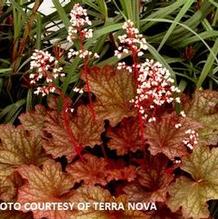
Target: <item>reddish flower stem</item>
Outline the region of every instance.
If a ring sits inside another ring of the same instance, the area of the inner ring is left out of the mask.
[[[68,138],[74,149],[76,154],[80,157],[81,160],[83,160],[81,153],[83,149],[81,145],[79,144],[77,138],[76,140],[75,134],[74,134],[70,125],[69,107],[70,107],[69,103],[66,99],[66,97],[62,90],[61,90],[58,88],[56,88],[58,91],[61,97],[63,106],[62,105],[62,110],[61,112],[63,117],[64,123],[63,121],[64,128],[68,136]]]
[[[84,66],[83,68],[86,82],[86,86],[88,94],[89,102],[89,108],[92,115],[93,120],[96,121],[96,112],[95,112],[93,103],[91,95],[91,91],[88,78],[89,71],[88,64],[88,60],[86,57],[84,61]]]
[[[84,61],[83,66],[83,70],[85,77],[86,86],[89,100],[89,108],[92,115],[93,120],[95,121],[96,119],[96,114],[94,108],[92,99],[91,95],[91,91],[88,78],[89,70],[89,65],[88,67],[89,59],[88,57],[85,57],[83,61]],[[79,26],[77,30],[79,33],[80,49],[84,51],[84,38],[85,40],[84,34]]]
[[[132,46],[130,47],[132,54],[133,70],[133,75],[136,87],[137,90],[138,87],[138,78],[139,74],[138,67],[137,68],[138,62],[137,52]],[[142,142],[144,143],[144,128],[142,116],[138,108],[138,120],[140,133],[139,133],[141,137]]]

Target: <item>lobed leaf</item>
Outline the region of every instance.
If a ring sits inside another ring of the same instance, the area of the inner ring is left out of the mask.
[[[142,149],[142,140],[139,134],[139,128],[138,121],[137,119],[132,117],[133,118],[124,118],[121,122],[119,126],[113,128],[109,128],[107,132],[107,135],[110,139],[108,143],[109,148],[111,149],[115,149],[117,153],[117,155],[124,155],[129,153],[130,152],[135,152]]]
[[[30,203],[35,202],[39,203],[42,202],[62,202],[67,198],[61,197],[67,194],[70,190],[73,187],[74,183],[70,177],[64,173],[62,171],[61,165],[52,160],[48,160],[43,164],[43,168],[41,169],[33,165],[20,167],[18,170],[22,177],[27,180],[25,184],[18,190],[18,201],[22,204],[29,202]],[[34,219],[40,219],[43,217],[50,219],[67,219],[70,213],[67,211],[60,211],[52,210],[54,211],[46,210],[41,211],[39,210],[33,211]],[[22,211],[26,211],[24,208]]]
[[[164,155],[160,154],[156,156],[150,156],[146,158],[145,159],[144,163],[138,168],[136,174],[136,178],[134,182],[128,185],[124,188],[125,193],[129,196],[129,200],[136,202],[147,202],[151,201],[160,202],[165,202],[167,198],[168,187],[173,180],[174,178],[172,174],[167,173],[168,163],[169,161]]]
[[[175,212],[171,212],[171,210],[164,204],[158,203],[158,209],[159,210],[155,211],[150,212],[150,211],[146,213],[148,215],[146,219],[187,219],[183,217],[180,211]]]
[[[110,194],[108,190],[95,186],[97,187],[81,187],[77,192],[78,195],[75,196],[73,201],[76,202],[90,202],[92,207],[87,210],[82,211],[78,211],[78,212],[73,214],[69,219],[88,219],[86,218],[93,219],[146,219],[146,218],[145,214],[139,211],[129,210],[128,210],[126,206],[128,201],[127,197],[124,195],[119,196],[116,198]],[[94,201],[95,202],[102,203],[112,203],[116,204],[121,203],[125,206],[125,210],[96,210],[93,206]]]
[[[124,117],[134,116],[135,112],[132,105],[129,101],[133,99],[135,91],[133,79],[132,74],[126,71],[122,70],[118,70],[110,66],[106,66],[102,68],[95,67],[90,69],[90,73],[88,74],[87,79],[84,73],[82,75],[82,79],[86,81],[90,87],[91,91],[95,94],[96,97],[95,110],[98,117],[104,119],[108,119],[113,127],[118,124]]]
[[[148,148],[152,155],[157,155],[155,154],[161,153],[165,154],[168,158],[173,159],[176,157],[181,157],[185,155],[187,155],[187,148],[184,146],[183,141],[187,135],[185,132],[189,129],[197,130],[202,126],[196,122],[187,117],[185,118],[177,116],[176,113],[174,113],[163,115],[160,121],[152,123],[148,123],[145,128],[145,136],[146,140],[149,145],[149,147]],[[177,124],[180,123],[182,127],[178,128],[175,128],[176,123]]]
[[[45,148],[46,152],[50,154],[55,158],[63,156],[67,156],[68,160],[72,160],[76,155],[74,148],[76,146],[72,144],[66,131],[64,125],[64,119],[62,115],[55,110],[47,115],[45,122],[43,147]],[[69,123],[72,130],[79,145],[83,147],[88,146],[92,147],[96,145],[101,143],[101,134],[104,130],[104,125],[102,120],[94,120],[90,111],[88,107],[84,106],[80,106],[77,111],[76,115],[71,117]]]
[[[182,169],[190,174],[192,178],[188,178],[183,176],[176,180],[176,182],[170,187],[169,192],[171,196],[168,205],[172,211],[176,211],[181,205],[182,208],[182,212],[185,218],[191,217],[195,219],[204,218],[208,218],[209,214],[208,207],[206,203],[208,200],[218,199],[218,181],[217,177],[218,173],[218,149],[214,147],[211,151],[208,147],[201,146],[196,148],[191,155],[186,158],[184,158],[183,162]]]
[[[108,159],[102,158],[98,158],[92,155],[88,154],[86,154],[83,161],[80,160],[73,163],[69,166],[68,165],[67,171],[72,177],[74,181],[79,182],[84,181],[85,184],[90,185],[92,186],[97,184],[105,186],[108,183],[113,180],[123,180],[130,181],[134,180],[135,176],[135,168],[132,166],[125,166],[121,164],[119,164],[114,161],[110,161]],[[112,162],[116,163],[116,165],[112,165]]]
[[[25,131],[22,127],[15,128],[14,126],[10,125],[1,125],[0,128],[0,195],[1,199],[9,201],[13,199],[16,195],[16,184],[19,179],[14,179],[15,171],[21,166],[25,164],[29,165],[30,164],[40,165],[47,159],[48,159],[42,148],[39,138],[34,135],[30,132]]]
[[[193,97],[189,102],[185,104],[184,108],[187,115],[202,124],[203,128],[199,130],[199,137],[201,141],[203,144],[212,145],[216,145],[218,142],[218,123],[216,122],[218,119],[218,92],[216,91],[204,90],[205,91],[196,90],[194,95],[193,96]]]
[[[32,214],[30,213],[25,213],[18,211],[6,210],[8,211],[0,211],[0,218],[3,219],[33,219]]]
[[[19,116],[19,120],[20,120],[23,126],[26,130],[31,131],[37,135],[39,135],[40,137],[44,125],[45,119],[45,117],[47,113],[45,107],[42,105],[36,105],[34,111],[24,113]]]

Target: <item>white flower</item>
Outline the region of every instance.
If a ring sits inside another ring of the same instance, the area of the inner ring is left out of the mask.
[[[193,150],[194,146],[198,143],[198,134],[195,130],[189,129],[185,131],[185,134],[187,134],[187,136],[183,141],[184,145],[190,149],[191,150]]]
[[[139,30],[138,29],[134,27],[134,23],[131,21],[129,20],[125,22],[122,27],[126,32],[126,33],[120,36],[118,36],[119,42],[120,40],[120,47],[119,45],[118,50],[115,51],[115,56],[117,56],[120,60],[122,53],[126,53],[127,54],[133,52],[131,51],[135,51],[138,56],[142,56],[143,54],[144,53],[140,50],[147,50],[147,43],[145,39],[146,38],[143,38],[142,34],[139,34]]]
[[[144,63],[136,66],[139,74],[137,80],[138,81],[137,86],[137,94],[134,100],[134,106],[139,109],[142,117],[147,119],[145,120],[149,122],[154,122],[154,116],[151,117],[147,116],[156,108],[158,108],[165,104],[171,104],[174,100],[173,96],[176,90],[175,86],[172,84],[173,80],[171,79],[169,71],[163,67],[161,63],[146,59]],[[180,97],[175,98],[176,102],[180,101]],[[117,66],[120,68],[124,66],[123,63]],[[176,124],[176,128],[181,127],[181,124]],[[145,109],[142,112],[141,108]]]
[[[176,130],[177,129],[183,126],[179,123],[178,123],[176,124],[175,125]]]
[[[186,115],[184,111],[181,111],[180,114],[182,117],[186,117]]]
[[[51,84],[53,84],[55,79],[59,77],[64,77],[65,75],[63,72],[63,68],[59,66],[58,62],[49,52],[45,52],[42,50],[35,50],[31,57],[31,63],[30,61],[31,70],[34,72],[29,75],[31,85],[32,84],[36,84],[39,80],[41,84],[41,80],[44,81],[45,85],[41,87],[37,87],[37,89],[33,93],[37,95],[42,94],[42,96],[44,96],[50,93],[54,93],[55,91],[55,87]]]
[[[71,24],[68,29],[68,35],[67,40],[72,43],[74,39],[82,37],[82,36],[87,39],[93,37],[93,29],[89,29],[84,27],[89,26],[92,24],[88,16],[87,15],[87,10],[82,7],[79,3],[78,3],[74,5],[73,8],[70,13],[71,18],[70,20]]]

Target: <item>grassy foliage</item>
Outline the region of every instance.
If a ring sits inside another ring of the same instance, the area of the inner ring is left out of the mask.
[[[21,0],[18,1],[10,0],[7,5],[5,0],[0,2],[0,53],[0,85],[1,105],[0,118],[5,122],[13,122],[20,111],[25,108],[30,109],[32,105],[42,100],[33,98],[31,88],[26,79],[26,74],[29,69],[29,58],[32,52],[36,48],[43,48],[52,50],[54,46],[54,41],[66,49],[67,47],[62,45],[66,44],[67,29],[69,22],[69,18],[68,14],[73,4],[77,2],[83,3],[88,10],[89,15],[92,17],[95,33],[94,38],[90,39],[86,46],[90,49],[100,54],[100,58],[95,64],[101,66],[107,64],[114,64],[118,61],[111,52],[111,48],[115,48],[117,44],[117,36],[121,28],[123,21],[129,19],[135,22],[148,41],[149,51],[145,56],[151,56],[165,65],[176,79],[179,85],[183,90],[203,87],[213,89],[217,88],[217,81],[218,61],[217,57],[218,49],[218,43],[217,39],[218,33],[218,6],[215,0],[205,1],[188,1],[184,0],[170,1],[147,1],[131,0],[127,1],[123,0],[116,1],[98,0],[75,0],[63,7],[59,0],[52,0],[56,11],[48,15],[41,14],[38,10],[42,0],[31,1]],[[76,59],[71,63],[63,59],[65,66],[65,70],[68,74],[63,84],[63,88],[66,92],[70,90],[71,85],[79,80],[79,70],[80,60]]]

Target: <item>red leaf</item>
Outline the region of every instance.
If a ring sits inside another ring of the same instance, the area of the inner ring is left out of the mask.
[[[84,155],[84,161],[79,160],[72,164],[67,168],[68,173],[72,176],[73,180],[79,182],[84,181],[85,184],[90,185],[97,185],[95,184],[105,185],[109,182],[113,180],[125,180],[130,181],[134,180],[135,176],[135,168],[131,166],[119,166],[115,164],[114,165],[114,161],[109,161],[108,159],[102,158],[98,158],[92,155],[88,154]],[[112,165],[113,162],[113,167]]]
[[[210,214],[207,201],[212,200],[217,200],[218,198],[218,161],[218,148],[212,148],[211,150],[206,146],[197,146],[190,155],[184,158],[181,168],[188,173],[190,177],[182,176],[177,179],[176,182],[171,185],[169,189],[170,198],[167,203],[172,211],[177,211],[181,207],[182,212],[185,218],[192,218],[196,219],[203,218],[208,218]]]
[[[159,203],[157,203],[158,206],[158,210],[157,211],[147,212],[146,214],[148,215],[146,219],[187,219],[183,217],[180,211],[175,212],[171,212],[171,211],[166,205]]]
[[[192,99],[190,101],[186,101],[184,105],[185,105],[184,109],[189,117],[190,117],[202,124],[202,129],[199,130],[199,139],[203,146],[204,144],[211,145],[216,145],[218,142],[218,122],[214,122],[218,120],[218,92],[216,91],[204,90],[205,91],[196,90],[194,94]]]
[[[127,117],[135,115],[135,111],[129,101],[134,97],[134,84],[132,75],[127,71],[122,70],[118,70],[110,66],[105,66],[107,67],[99,68],[96,67],[91,69],[88,76],[88,80],[91,91],[95,94],[97,101],[94,108],[96,112],[98,117],[104,119],[108,119],[113,127],[118,123],[125,117]],[[82,75],[82,79],[84,79],[84,75]]]
[[[25,213],[17,211],[7,210],[5,211],[0,211],[0,218],[3,219],[33,219],[33,217],[31,213]]]
[[[35,202],[39,203],[44,202],[61,202],[65,201],[62,196],[67,194],[70,190],[73,187],[74,183],[71,178],[64,173],[62,171],[60,164],[56,163],[52,160],[49,160],[44,163],[42,170],[34,165],[26,166],[19,168],[19,172],[23,178],[28,181],[19,189],[18,194],[18,201],[22,204]],[[41,219],[42,217],[46,217],[49,219],[67,219],[70,213],[66,211],[35,210],[33,213],[35,219]],[[25,209],[22,210],[25,212]]]
[[[11,125],[1,125],[0,128],[0,191],[0,195],[1,199],[6,200],[11,200],[16,194],[16,186],[15,184],[16,180],[13,180],[14,172],[15,174],[16,169],[25,164],[32,164],[39,165],[47,159],[48,159],[42,148],[39,137],[36,136],[31,133],[26,131],[21,127],[16,128]]]
[[[64,121],[62,115],[59,113],[54,111],[49,114],[46,118],[45,126],[44,131],[45,131],[43,145],[47,153],[51,154],[55,158],[63,156],[67,156],[68,160],[72,160],[76,155],[74,148],[75,146],[71,142],[67,133],[64,126]],[[70,118],[69,125],[76,139],[78,144],[82,147],[89,146],[93,147],[94,146],[101,143],[101,134],[104,130],[104,126],[103,121],[93,120],[93,118],[88,107],[84,106],[80,106],[77,111],[77,114],[71,117]]]
[[[104,189],[100,187],[81,187],[77,192],[78,195],[75,195],[74,199],[71,201],[76,202],[87,202],[91,204],[91,206],[88,210],[80,211],[76,212],[78,213],[74,213],[70,219],[75,219],[73,218],[80,219],[145,219],[147,218],[145,214],[143,212],[134,210],[128,210],[127,207],[128,198],[124,195],[122,195],[118,197],[111,196],[111,195],[108,190]],[[94,202],[103,203],[111,203],[113,202],[117,207],[120,203],[124,206],[124,210],[120,209],[120,210],[113,209],[109,210],[107,209],[103,210],[99,210],[95,208]]]
[[[139,130],[138,121],[137,119],[132,117],[133,118],[126,118],[122,120],[120,125],[114,128],[110,128],[107,132],[107,136],[111,138],[108,143],[108,145],[111,149],[115,149],[117,153],[117,155],[124,155],[131,151],[131,152],[135,152],[138,150],[142,149],[142,140],[140,136],[139,135]]]
[[[186,155],[188,151],[186,147],[183,142],[189,135],[185,132],[190,129],[195,131],[202,127],[201,126],[200,124],[194,121],[189,118],[185,118],[177,116],[175,113],[170,113],[172,114],[167,114],[162,117],[160,121],[151,123],[148,123],[145,128],[145,136],[146,140],[149,145],[149,148],[148,148],[152,155],[157,155],[155,154],[161,153],[165,154],[168,158],[173,159],[176,157],[180,157]],[[177,124],[181,124],[181,128],[176,128],[175,125]]]
[[[132,184],[128,185],[124,188],[124,190],[128,195],[130,200],[132,201],[141,202],[152,201],[165,202],[168,190],[168,188],[170,184],[174,178],[172,174],[167,174],[166,171],[169,160],[163,155],[159,154],[161,155],[147,157],[144,163],[137,171],[136,179]]]
[[[42,129],[44,125],[45,117],[47,113],[45,107],[41,105],[36,105],[35,108],[35,110],[30,112],[24,113],[19,116],[19,120],[20,120],[23,126],[26,130],[31,131],[35,134],[37,135],[41,135]]]

